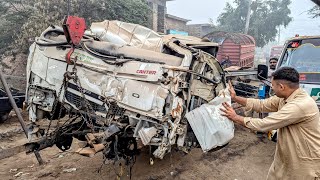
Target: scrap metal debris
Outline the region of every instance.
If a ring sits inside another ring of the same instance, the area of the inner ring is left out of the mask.
[[[77,170],[77,168],[71,168],[67,169],[64,169],[63,172],[68,173],[69,173],[73,172]]]
[[[18,172],[18,173],[13,176],[15,177],[19,177],[24,173],[22,172]]]
[[[17,170],[19,169],[10,169],[9,173],[10,171],[10,173],[15,172],[19,171]]]

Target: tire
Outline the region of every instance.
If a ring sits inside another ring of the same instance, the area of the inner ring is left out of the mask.
[[[3,113],[5,114],[0,114],[0,123],[2,123],[6,121],[9,117],[9,113]]]

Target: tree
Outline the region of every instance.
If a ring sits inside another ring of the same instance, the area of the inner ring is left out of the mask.
[[[292,0],[255,0],[250,6],[251,10],[251,14],[250,23],[248,34],[254,37],[256,41],[256,45],[259,47],[263,47],[265,45],[269,42],[274,41],[276,36],[278,32],[277,27],[282,26],[286,27],[293,19],[289,16],[291,12],[288,7]],[[246,19],[249,5],[247,0],[234,0],[235,7],[228,3],[226,5],[223,12],[219,15],[218,20],[217,30],[220,30],[230,32],[244,33]]]
[[[311,15],[311,18],[316,18],[320,17],[320,6],[316,5],[314,7],[309,10],[308,9],[308,14]]]
[[[313,2],[317,5],[320,6],[320,0],[310,0]]]
[[[3,49],[12,46],[21,50],[26,51],[30,44],[30,40],[37,36],[50,25],[62,25],[62,21],[65,15],[67,15],[68,0],[52,0],[48,1],[40,0],[0,0],[0,14],[2,14],[0,24],[0,31],[5,33],[0,35],[0,49]],[[86,19],[88,27],[93,22],[102,21],[107,19],[110,20],[119,20],[143,25],[147,25],[147,20],[149,13],[149,8],[145,0],[140,0],[72,0],[70,6],[70,15],[80,16]]]

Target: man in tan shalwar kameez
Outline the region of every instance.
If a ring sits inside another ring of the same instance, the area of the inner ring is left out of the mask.
[[[295,69],[288,67],[282,67],[273,73],[272,78],[272,88],[276,95],[264,100],[260,100],[236,96],[235,92],[230,83],[230,92],[232,100],[244,106],[248,110],[253,110],[259,112],[275,112],[263,119],[247,117],[243,117],[236,114],[232,107],[225,103],[224,105],[225,109],[221,109],[226,117],[233,121],[253,130],[260,131],[266,131],[278,129],[278,138],[274,160],[269,170],[267,180],[315,180],[320,179],[320,129],[319,110],[314,100],[303,90],[299,88],[299,74]]]

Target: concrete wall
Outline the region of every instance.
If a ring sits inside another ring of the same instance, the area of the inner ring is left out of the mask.
[[[212,32],[213,32],[214,28],[211,26],[202,26],[201,37],[202,37]]]
[[[149,28],[152,29],[157,32],[165,32],[165,15],[167,10],[166,7],[166,0],[147,0],[149,6],[152,12],[149,18]]]
[[[180,31],[184,31],[187,32],[187,28],[186,21],[183,21],[173,18],[167,16],[166,19],[166,29],[171,29]]]
[[[210,24],[190,24],[192,25],[187,25],[187,30],[189,34],[189,35],[201,38],[207,34],[213,31],[213,26],[212,28]]]
[[[189,35],[198,37],[202,38],[205,35],[211,32],[212,32],[213,28],[208,24],[199,24],[187,25],[185,24],[189,21],[188,20],[181,18],[173,16],[166,16],[167,12],[166,3],[169,0],[147,0],[149,6],[152,12],[151,13],[149,19],[149,28],[155,30],[153,31],[165,33],[167,32],[165,31],[169,29],[181,31],[188,32]]]
[[[190,36],[201,37],[201,26],[195,25],[187,25],[187,30]]]

